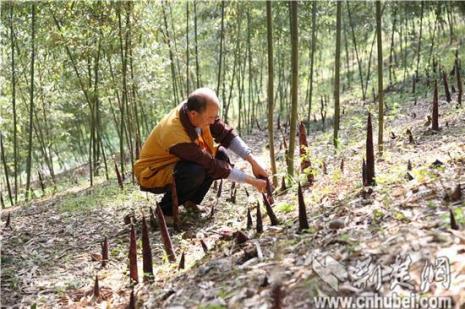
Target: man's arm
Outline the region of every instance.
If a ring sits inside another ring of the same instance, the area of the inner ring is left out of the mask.
[[[213,158],[211,154],[207,152],[202,150],[197,144],[193,143],[180,143],[173,146],[169,149],[169,152],[174,155],[183,160],[194,162],[198,164],[206,169],[208,175],[215,179],[222,178],[227,178],[231,172],[231,166],[227,162]]]
[[[233,168],[225,161],[216,159],[211,156],[211,154],[201,150],[199,146],[193,143],[179,143],[169,149],[170,153],[184,160],[194,162],[200,165],[206,169],[208,175],[215,179],[224,178],[234,181],[247,183],[257,188],[260,192],[264,192],[267,183],[262,180],[250,176],[237,169]]]
[[[234,137],[230,144],[228,149],[229,149],[243,159],[246,160],[247,156],[251,154],[253,152],[239,136],[235,136],[237,137]]]
[[[252,170],[256,177],[269,177],[265,167],[261,164],[262,163],[253,156],[252,151],[240,137],[236,136],[231,142],[229,149],[231,150],[243,159],[247,161],[251,164]]]
[[[237,155],[251,164],[254,176],[268,177],[268,173],[261,163],[253,156],[252,151],[234,130],[218,118],[210,127],[210,131],[216,142],[236,153]],[[253,177],[249,176],[241,171],[233,168],[231,173],[229,175],[227,179],[238,182],[245,182],[253,185],[257,187],[262,185],[261,180],[259,184]]]
[[[228,180],[233,181],[240,183],[246,183],[252,185],[257,188],[258,192],[264,192],[266,189],[266,183],[264,180],[256,178],[246,174],[240,170],[235,168],[234,167],[231,171],[231,172],[227,178]]]
[[[210,131],[213,137],[217,143],[221,144],[221,145],[226,148],[230,148],[229,147],[232,141],[237,135],[237,133],[229,126],[219,119],[218,119],[211,125],[210,126]]]

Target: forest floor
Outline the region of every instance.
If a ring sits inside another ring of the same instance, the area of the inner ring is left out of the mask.
[[[376,159],[376,186],[368,188],[362,186],[361,166],[365,151],[366,110],[376,108],[374,103],[362,106],[361,102],[344,102],[346,109],[341,126],[341,149],[336,152],[331,144],[332,131],[311,130],[308,138],[315,177],[314,186],[303,186],[310,229],[298,232],[297,179],[288,179],[287,191],[275,194],[274,210],[281,224],[272,227],[263,207],[264,233],[256,234],[254,229],[246,230],[246,209],[251,208],[255,224],[256,202],[262,198],[251,188],[238,184],[236,203],[229,201],[231,186],[230,182],[224,182],[222,195],[217,201],[215,189],[211,189],[202,204],[208,208],[216,204],[214,217],[192,214],[181,209],[182,227],[180,231],[170,230],[178,261],[181,253],[185,252],[186,268],[178,271],[177,263],[169,264],[164,252],[159,231],[151,231],[150,237],[154,264],[155,282],[137,284],[134,288],[137,304],[149,308],[163,307],[192,308],[268,308],[279,298],[287,308],[315,308],[315,296],[348,296],[369,297],[375,295],[411,297],[412,292],[423,297],[437,296],[451,297],[453,308],[465,308],[465,109],[440,99],[440,132],[434,132],[424,123],[430,112],[431,98],[425,98],[396,105],[387,112],[384,156]],[[92,189],[85,182],[72,187],[58,195],[34,201],[26,206],[7,209],[2,213],[2,221],[11,214],[11,228],[2,229],[2,250],[1,297],[2,307],[74,308],[124,308],[128,304],[131,291],[128,274],[129,227],[124,224],[124,216],[135,212],[138,237],[143,213],[146,217],[158,198],[142,192],[127,179],[124,190],[120,190],[114,178],[109,183],[102,178]],[[252,133],[244,138],[262,160],[268,162],[267,138],[264,130],[254,129]],[[104,269],[100,267],[100,244],[105,236],[109,238],[110,262]],[[226,236],[240,229],[251,239],[242,245]],[[284,152],[282,148],[276,151],[280,172],[284,175]],[[96,300],[92,295],[95,275],[99,277],[100,297]],[[450,210],[454,213],[461,230],[451,229]],[[462,197],[457,199],[451,192],[460,184]],[[250,173],[250,169],[235,157],[236,164]],[[407,128],[413,133],[414,143],[410,143],[406,133]],[[205,254],[200,243],[203,238],[209,250]],[[407,179],[407,164],[410,159],[412,168]],[[274,145],[280,146],[282,139],[279,134]],[[139,253],[139,275],[143,269]],[[142,245],[138,240],[138,254]]]

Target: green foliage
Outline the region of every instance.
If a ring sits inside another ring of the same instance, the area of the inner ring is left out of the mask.
[[[406,217],[404,213],[400,211],[395,211],[393,215],[394,219],[398,221],[400,221],[406,223],[410,222],[410,219]]]
[[[69,197],[63,200],[63,202],[58,205],[57,209],[63,212],[85,212],[94,210],[97,208],[113,207],[122,203],[129,198],[128,195],[128,189],[120,190],[118,185],[114,184],[108,186],[96,187],[90,194],[85,192],[77,195],[73,197]]]
[[[338,168],[337,168],[333,170],[330,176],[331,176],[331,179],[333,183],[335,183],[339,182],[342,178],[343,175],[341,170]]]
[[[465,215],[464,210],[460,207],[456,207],[452,209],[455,217],[456,222],[460,225],[465,225]],[[450,217],[449,212],[445,212],[441,217],[442,221],[447,225],[450,225]]]
[[[433,209],[437,209],[438,205],[434,202],[436,201],[430,200],[428,201],[427,202],[427,207]]]
[[[380,223],[381,221],[384,217],[385,216],[384,212],[379,209],[374,209],[372,213],[373,219],[375,222]]]
[[[419,183],[425,183],[431,181],[433,181],[438,178],[438,176],[433,170],[429,168],[422,167],[420,168],[414,169],[413,168],[412,173]],[[441,169],[443,168],[439,168],[437,169]]]
[[[381,186],[385,186],[396,183],[403,182],[404,180],[403,178],[405,174],[405,167],[400,165],[391,165],[388,171],[382,171],[377,173],[375,179],[376,177],[376,183]]]
[[[224,288],[221,288],[217,295],[219,297],[223,299],[227,299],[234,295],[237,292],[234,290],[228,290]],[[220,306],[219,308],[225,308]],[[213,308],[218,308],[216,307],[215,307]]]
[[[292,204],[285,202],[280,202],[274,207],[279,211],[285,213],[290,213],[295,211],[296,207],[294,204]]]

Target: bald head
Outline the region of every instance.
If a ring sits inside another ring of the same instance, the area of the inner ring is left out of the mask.
[[[213,104],[218,108],[220,104],[217,96],[215,92],[208,88],[200,88],[193,91],[189,96],[187,102],[187,107],[189,111],[195,111],[201,113],[205,111],[208,105]]]
[[[196,127],[203,128],[207,127],[213,124],[218,118],[220,105],[219,100],[214,91],[208,88],[199,88],[191,93],[188,98],[187,102],[188,116],[190,121],[192,125]]]

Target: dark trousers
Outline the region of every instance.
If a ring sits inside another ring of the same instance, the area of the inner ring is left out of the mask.
[[[200,204],[207,193],[214,179],[207,174],[205,169],[200,165],[193,162],[180,160],[175,166],[173,175],[176,186],[179,206],[188,200],[196,204]],[[160,206],[164,214],[170,216],[172,215],[172,196],[171,191],[166,192],[160,202]],[[229,163],[229,157],[223,149],[219,148],[215,158]]]

